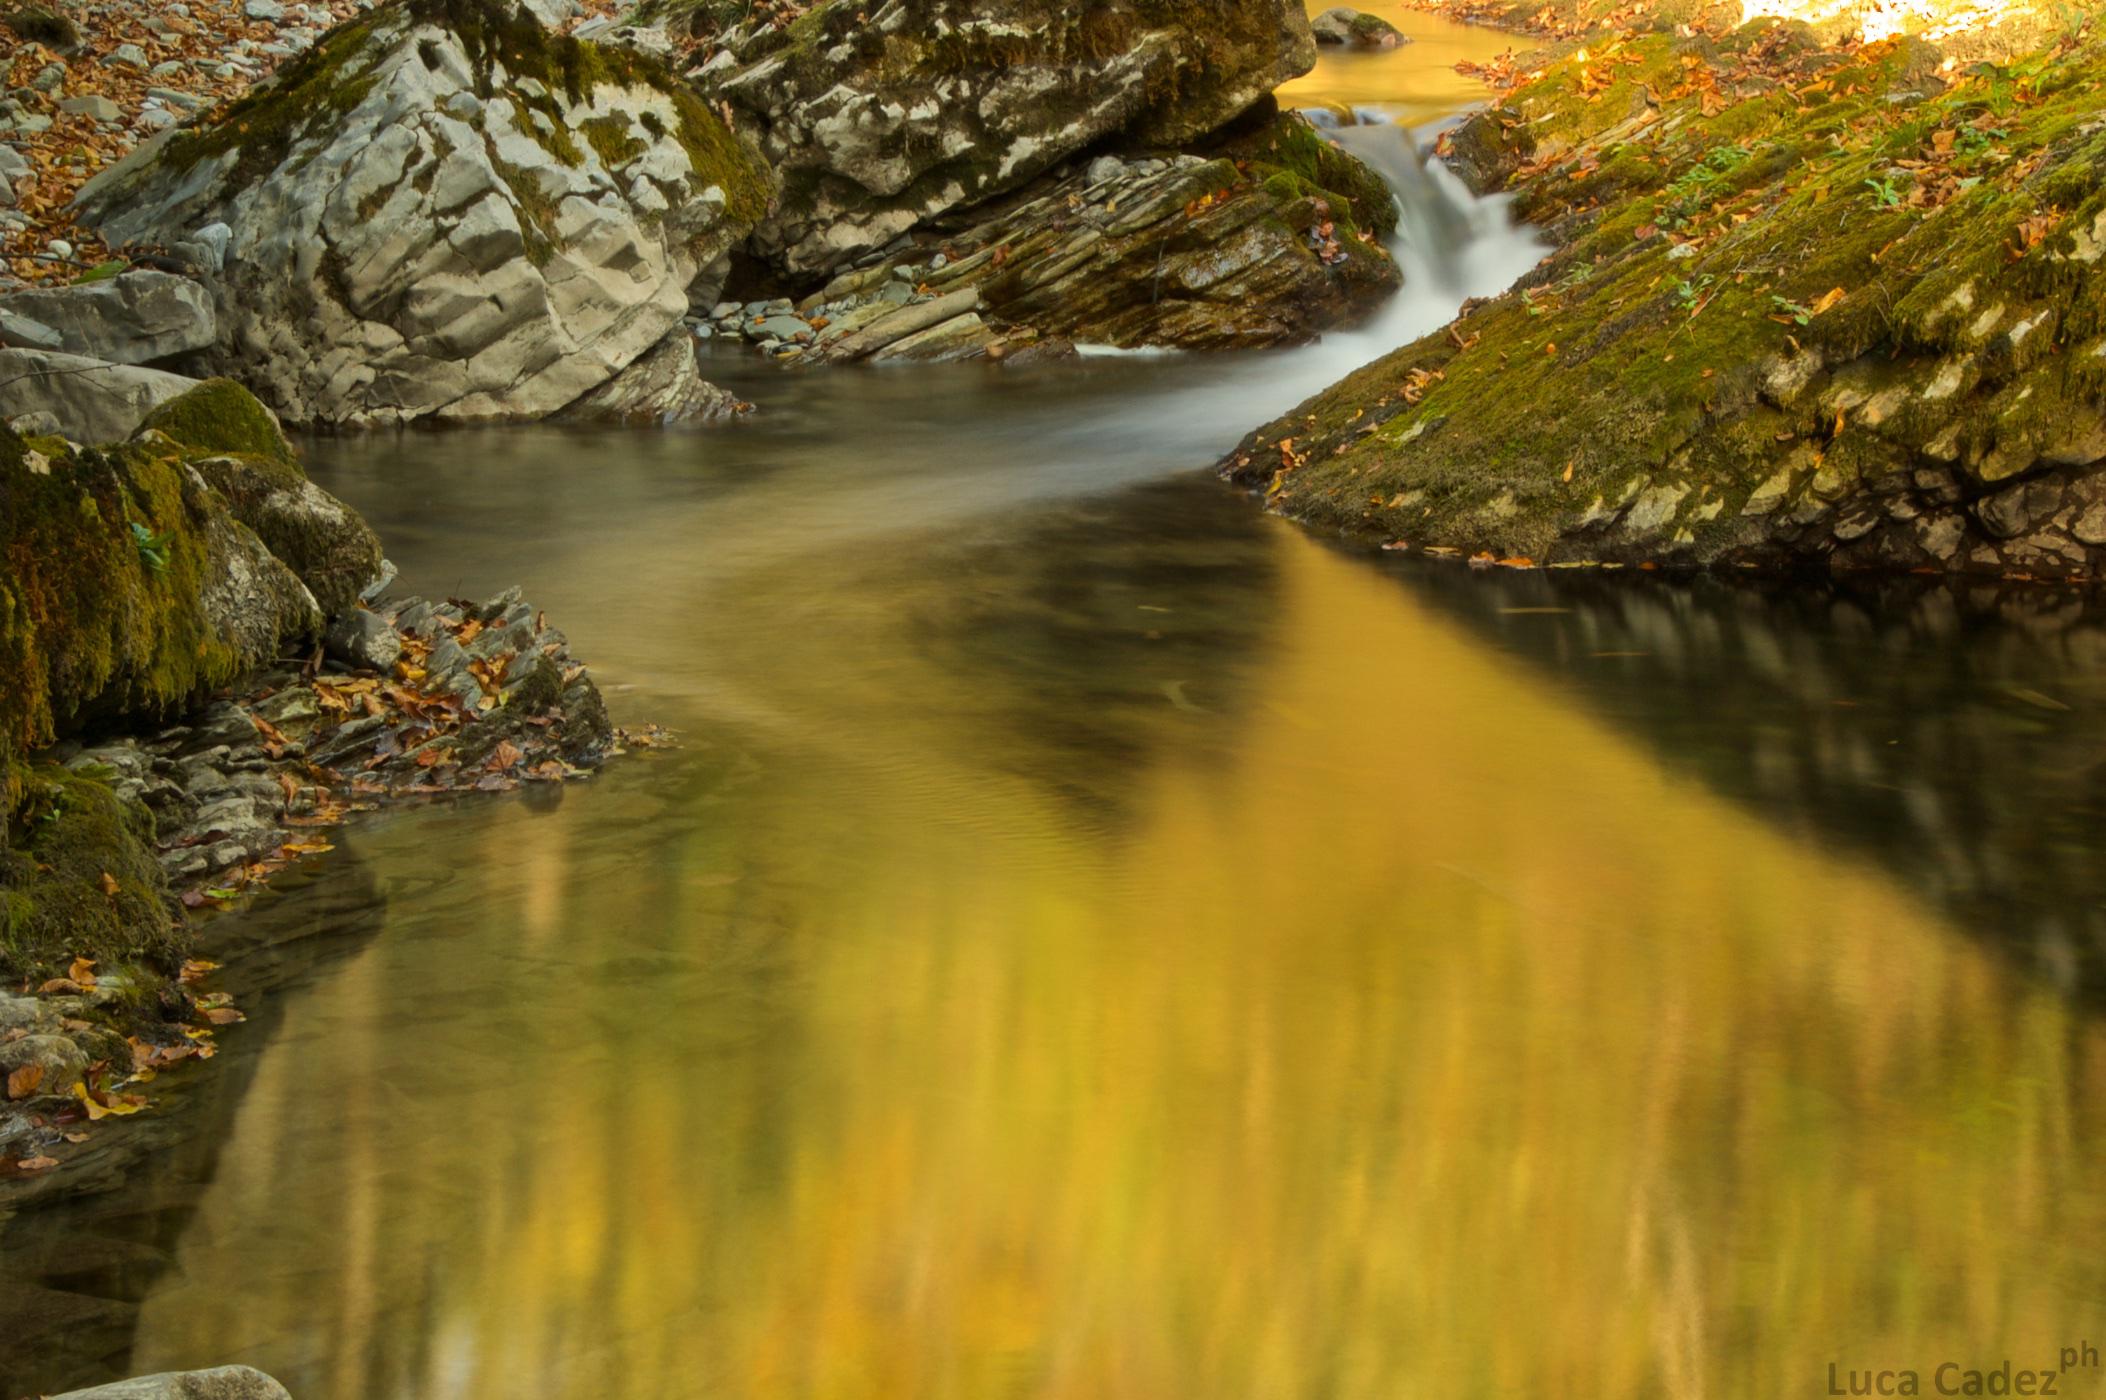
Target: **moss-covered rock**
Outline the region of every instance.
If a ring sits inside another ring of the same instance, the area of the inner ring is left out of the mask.
[[[651,58],[554,34],[508,0],[394,0],[339,27],[241,100],[190,123],[96,178],[80,195],[81,217],[113,244],[173,244],[214,221],[229,226],[224,272],[214,285],[219,338],[206,363],[240,378],[291,422],[366,425],[430,417],[459,420],[543,417],[609,381],[677,328],[692,296],[713,295],[728,254],[769,206],[775,187],[768,165],[695,92]]]
[[[178,448],[190,467],[224,498],[234,517],[256,534],[273,555],[290,567],[307,587],[325,616],[334,617],[352,608],[363,591],[383,574],[380,539],[354,511],[307,479],[296,452],[269,410],[233,380],[209,380],[150,413],[134,438],[147,452]]]
[[[1509,172],[1520,210],[1563,245],[1523,286],[1355,375],[1244,442],[1226,466],[1285,510],[1317,522],[1418,545],[1537,560],[1961,569],[2046,576],[2094,575],[2106,560],[2106,396],[2106,130],[2095,119],[2106,50],[2094,42],[2006,66],[1978,65],[1941,77],[1939,57],[1911,40],[1831,52],[1785,26],[1752,25],[1721,41],[1652,36],[1558,62],[1518,89],[1466,139],[1482,175]]]
[[[58,438],[24,441],[0,425],[0,675],[0,755],[22,752],[84,725],[115,718],[164,716],[273,655],[284,642],[314,634],[321,620],[309,591],[230,510],[227,503],[180,454],[160,454],[140,444],[74,451]]]
[[[1109,141],[1176,146],[1218,129],[1314,62],[1315,49],[1300,0],[1106,0],[1079,6],[1040,0],[941,0],[918,4],[823,0],[787,25],[707,0],[654,0],[642,10],[645,20],[708,37],[716,54],[695,76],[708,98],[726,103],[785,175],[781,204],[756,231],[756,250],[793,279],[816,281],[934,218],[1018,188],[1060,162]]]
[[[75,959],[90,959],[106,975],[127,967],[165,976],[178,969],[188,943],[177,923],[165,876],[153,853],[153,820],[141,806],[124,802],[92,775],[72,772],[53,764],[16,764],[10,796],[0,815],[0,985],[37,984],[66,975]]]

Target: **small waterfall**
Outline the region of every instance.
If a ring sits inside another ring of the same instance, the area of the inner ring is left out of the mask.
[[[1399,205],[1399,229],[1388,248],[1403,272],[1404,287],[1369,321],[1301,348],[1215,362],[1171,396],[1109,415],[1104,425],[1196,456],[1225,450],[1244,432],[1288,410],[1366,364],[1450,322],[1467,298],[1501,293],[1548,251],[1532,230],[1513,223],[1509,196],[1477,197],[1441,163],[1421,157],[1417,132],[1376,112],[1368,124],[1332,128],[1328,133],[1388,181]]]
[[[1379,119],[1375,123],[1337,128],[1331,135],[1337,143],[1380,175],[1392,190],[1400,215],[1399,236],[1425,264],[1437,269],[1453,269],[1459,266],[1464,251],[1477,233],[1467,204],[1441,185],[1420,154],[1415,134],[1397,122]]]

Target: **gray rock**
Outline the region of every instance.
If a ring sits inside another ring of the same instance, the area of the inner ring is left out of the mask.
[[[12,418],[23,413],[48,412],[61,424],[64,436],[93,445],[127,438],[151,409],[197,386],[198,380],[138,366],[116,365],[77,355],[26,349],[0,349],[0,417]]]
[[[325,649],[328,655],[350,666],[388,673],[402,654],[402,640],[392,626],[377,614],[360,608],[353,608],[341,614],[332,622],[325,636]]]
[[[122,44],[102,60],[107,65],[130,67],[143,70],[148,67],[148,56],[142,47],[136,44]]]
[[[229,229],[221,273],[213,280],[218,339],[201,354],[212,369],[234,374],[293,423],[373,427],[416,420],[482,421],[544,417],[576,401],[658,346],[688,311],[688,288],[749,232],[733,207],[758,209],[768,174],[728,136],[699,169],[679,133],[676,80],[640,70],[627,83],[601,82],[581,101],[551,90],[532,116],[596,124],[625,148],[618,171],[600,156],[608,142],[576,135],[577,163],[561,160],[515,103],[455,100],[528,84],[429,12],[385,6],[340,68],[356,72],[356,99],[296,132],[272,162],[243,161],[240,148],[198,163],[165,144],[144,146],[91,181],[78,198],[78,217],[113,244],[178,244],[209,223]]]
[[[39,1093],[64,1095],[72,1084],[84,1075],[88,1064],[86,1053],[68,1037],[55,1034],[33,1034],[0,1044],[0,1079],[28,1065],[38,1065],[43,1071]]]
[[[17,179],[30,173],[31,167],[27,159],[11,146],[0,145],[0,175],[12,179]]]
[[[216,320],[212,298],[201,285],[186,278],[159,271],[136,270],[98,281],[0,294],[0,311],[41,323],[58,332],[63,352],[134,366],[205,348],[215,342]]]
[[[1348,7],[1338,7],[1325,11],[1310,21],[1310,27],[1318,43],[1329,45],[1345,45],[1364,48],[1391,48],[1411,41],[1389,22],[1376,15],[1360,12]]]
[[[250,20],[275,24],[285,17],[285,8],[275,0],[245,0],[242,13]]]
[[[800,336],[811,336],[811,330],[807,323],[794,315],[773,313],[751,328],[752,338],[786,341],[794,340]]]
[[[1070,43],[1081,11],[1064,0],[1010,0],[991,17],[986,0],[937,0],[871,5],[862,0],[825,0],[807,7],[792,36],[757,20],[715,35],[722,51],[694,78],[707,100],[729,103],[784,176],[784,196],[754,233],[754,251],[798,279],[831,275],[937,217],[1020,187],[1064,161],[1116,137],[1142,146],[1177,145],[1218,129],[1314,63],[1316,51],[1301,0],[1247,0],[1210,9],[1202,22],[1135,0],[1096,0],[1085,9],[1121,42],[1096,48]],[[1005,61],[957,64],[901,62],[901,54],[953,52],[958,34],[998,30]],[[649,0],[640,16],[677,22],[678,0]]]
[[[114,100],[98,95],[85,95],[61,99],[58,104],[60,111],[69,114],[86,116],[97,121],[108,122],[117,120],[122,114],[122,110]]]
[[[6,308],[4,297],[0,299],[0,347],[42,350],[62,350],[63,338],[57,330],[41,322]]]
[[[577,0],[522,0],[523,7],[541,23],[550,29],[559,29],[585,12]]]
[[[226,1366],[207,1370],[158,1374],[64,1393],[52,1400],[292,1400],[285,1388],[266,1374],[246,1366]]]
[[[635,423],[699,423],[723,421],[739,414],[740,400],[702,378],[693,343],[683,330],[676,330],[657,348],[564,411],[563,418],[584,421]]]
[[[22,437],[57,435],[63,436],[63,426],[54,415],[45,410],[17,415],[7,420],[11,429]]]

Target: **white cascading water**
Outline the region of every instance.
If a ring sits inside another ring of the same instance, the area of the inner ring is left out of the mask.
[[[1167,403],[1159,399],[1114,415],[1122,428],[1157,440],[1174,433],[1186,450],[1223,452],[1244,432],[1282,414],[1366,364],[1450,322],[1467,298],[1499,294],[1537,263],[1548,249],[1531,229],[1514,224],[1508,196],[1477,197],[1441,163],[1421,158],[1418,134],[1371,111],[1368,123],[1335,129],[1328,134],[1383,177],[1396,197],[1400,224],[1388,247],[1403,273],[1403,288],[1370,321],[1302,348],[1230,360],[1208,360],[1217,370],[1198,383],[1183,386]]]

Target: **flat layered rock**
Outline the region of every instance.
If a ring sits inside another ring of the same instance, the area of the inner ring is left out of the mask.
[[[1313,65],[1315,49],[1300,0],[1103,0],[1083,6],[1039,0],[822,0],[788,26],[749,17],[753,7],[724,0],[655,0],[642,11],[649,25],[708,38],[710,58],[692,76],[712,102],[725,102],[784,175],[783,198],[755,232],[754,249],[794,279],[828,275],[932,219],[1018,188],[1064,160],[1111,140],[1174,146],[1213,132]]]

